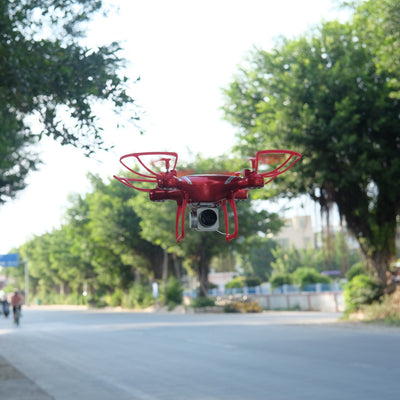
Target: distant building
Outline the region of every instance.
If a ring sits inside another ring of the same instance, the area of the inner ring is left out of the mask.
[[[293,217],[284,219],[285,224],[278,233],[273,236],[273,239],[277,241],[280,246],[285,249],[289,249],[293,247],[300,249],[315,248],[314,233],[312,225],[311,216],[297,216]]]
[[[236,272],[210,272],[208,276],[208,278],[209,282],[219,287],[223,286],[239,274]]]

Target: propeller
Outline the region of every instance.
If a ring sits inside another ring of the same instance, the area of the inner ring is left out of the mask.
[[[276,176],[287,170],[287,168],[283,171],[279,170],[285,165],[292,166],[294,162],[292,161],[298,162],[292,158],[296,156],[300,158],[300,154],[292,154],[295,152],[282,150],[265,150],[257,153],[256,157],[244,159],[235,163],[237,169],[242,169],[242,171],[229,171],[225,169],[221,169],[215,168],[211,170],[207,168],[196,170],[190,167],[177,170],[176,172],[178,177],[181,177],[196,174],[205,174],[210,175],[214,174],[218,175],[235,176],[243,176],[243,169],[247,169],[251,168],[251,172],[257,170],[257,172],[263,175],[266,174],[266,177]]]
[[[123,183],[136,189],[144,191],[150,191],[157,182],[157,177],[163,174],[170,172],[176,173],[179,178],[201,172],[189,167],[176,170],[178,155],[174,152],[145,152],[143,153],[134,153],[123,156],[120,160],[123,166],[137,176],[134,178],[117,178]],[[220,170],[217,169],[211,170],[205,167],[203,174],[208,175],[216,174],[217,175],[236,176],[241,177],[255,172],[261,175],[265,178],[265,183],[269,182],[292,167],[301,157],[300,153],[287,150],[262,150],[257,153],[255,157],[250,158],[251,169],[249,169],[249,159],[246,161],[247,167],[243,172]],[[140,183],[140,187],[133,185],[133,182]]]

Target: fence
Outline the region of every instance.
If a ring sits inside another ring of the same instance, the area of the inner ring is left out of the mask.
[[[234,295],[260,295],[296,293],[309,292],[313,292],[317,293],[324,292],[341,292],[342,289],[339,283],[336,282],[332,284],[323,284],[319,283],[315,284],[310,284],[306,285],[303,289],[296,285],[284,285],[277,288],[272,289],[270,285],[266,284],[259,286],[254,287],[232,288],[231,289],[225,288],[215,288],[209,290],[209,295],[213,297],[221,296]],[[190,297],[197,297],[197,292],[194,290],[190,291],[185,291],[183,295]]]
[[[252,295],[248,296],[255,301],[257,301],[263,309],[272,310],[291,310],[312,311],[335,312],[344,312],[344,303],[343,292],[291,292],[293,293],[280,294]]]
[[[242,299],[244,296],[258,302],[263,309],[276,310],[294,310],[311,311],[340,312],[344,311],[344,306],[343,293],[339,283],[331,284],[318,284],[306,285],[302,290],[299,286],[293,285],[284,285],[272,290],[269,285],[265,285],[254,287],[250,287],[227,289],[211,289],[208,294],[213,297],[225,297]],[[197,297],[196,291],[185,291],[184,295],[190,297]]]

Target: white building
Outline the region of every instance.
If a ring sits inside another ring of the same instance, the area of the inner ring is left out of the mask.
[[[280,246],[285,249],[289,249],[293,247],[300,249],[315,248],[314,233],[312,225],[311,216],[296,216],[284,219],[285,224],[278,233],[274,235],[273,239],[277,241]]]

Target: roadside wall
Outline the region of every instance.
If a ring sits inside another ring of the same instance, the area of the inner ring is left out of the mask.
[[[249,295],[247,297],[258,302],[263,309],[279,310],[280,309],[298,309],[304,311],[342,312],[344,311],[344,307],[343,292],[302,292],[298,293],[267,294]]]

